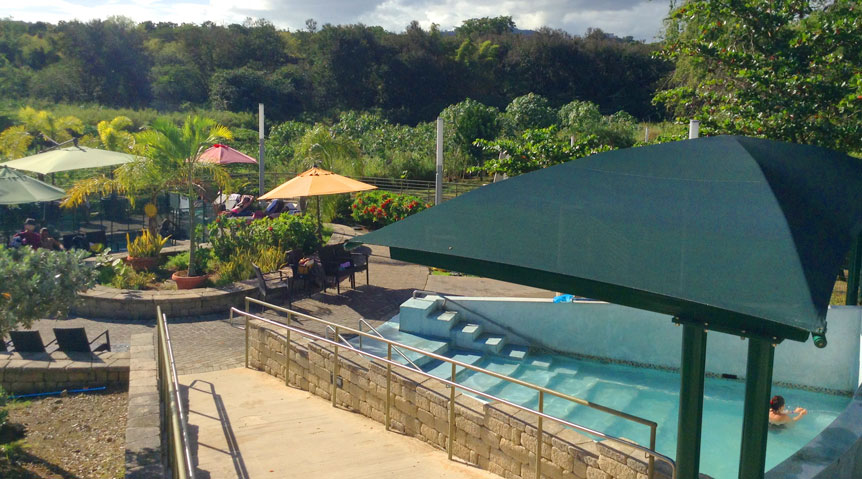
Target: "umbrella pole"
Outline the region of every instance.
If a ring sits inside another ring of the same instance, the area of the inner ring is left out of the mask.
[[[681,366],[681,380],[677,448],[677,479],[697,479],[699,475],[699,466],[702,424],[705,369],[707,333],[705,329],[698,325],[683,323]]]
[[[318,228],[317,230],[319,238],[323,239],[322,238],[322,230],[321,213],[320,196],[317,196],[316,198],[317,212]]]
[[[764,475],[768,430],[768,414],[773,370],[774,348],[770,342],[761,338],[749,337],[744,410],[739,476],[740,479],[762,479]]]

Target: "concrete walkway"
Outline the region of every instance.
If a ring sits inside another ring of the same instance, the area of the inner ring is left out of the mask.
[[[197,477],[214,479],[301,478],[429,478],[500,479],[496,475],[459,462],[449,461],[444,452],[416,439],[385,431],[383,425],[357,414],[334,408],[327,401],[303,391],[287,387],[279,380],[264,373],[245,369],[231,369],[223,371],[186,375],[179,378],[188,396],[189,423],[193,454],[197,457]]]

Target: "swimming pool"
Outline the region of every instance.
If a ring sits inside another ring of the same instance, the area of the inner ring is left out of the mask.
[[[566,355],[530,353],[523,361],[503,356],[451,348],[438,338],[420,336],[399,331],[398,317],[378,329],[385,337],[441,354],[456,360],[623,411],[658,423],[656,447],[659,452],[675,458],[680,379],[676,372],[580,359]],[[731,479],[737,477],[739,459],[745,385],[743,381],[713,378],[707,378],[705,384],[702,447],[700,471],[717,479]],[[767,448],[767,470],[775,466],[813,439],[839,415],[851,401],[850,397],[810,392],[805,390],[773,387],[772,394],[783,394],[789,407],[803,406],[810,412],[802,421],[783,429],[770,430]],[[649,428],[629,421],[554,397],[546,397],[544,410],[549,414],[608,434],[633,440],[643,445],[649,445]],[[537,408],[537,393],[531,389],[468,370],[460,370],[457,375],[458,383],[531,408]],[[419,365],[426,371],[436,376],[448,378],[451,372],[450,364],[435,361]],[[380,342],[366,339],[362,349],[385,354]]]
[[[496,356],[481,356],[464,351],[449,351],[447,356],[518,379],[539,385],[654,421],[659,424],[656,444],[658,452],[675,457],[680,383],[679,375],[672,372],[591,361],[556,355],[547,357],[542,361],[518,361]],[[707,377],[705,387],[701,464],[700,471],[719,479],[737,478],[745,382]],[[778,464],[807,443],[834,420],[850,402],[849,397],[817,393],[802,390],[774,387],[773,394],[782,394],[790,406],[805,406],[809,412],[803,420],[784,429],[770,430],[767,448],[767,470]],[[644,445],[649,445],[649,429],[641,425],[554,397],[545,398],[545,411],[549,414],[614,436],[627,438]],[[465,369],[458,374],[458,381],[465,385],[535,409],[538,401],[537,393],[527,388]],[[422,368],[439,377],[448,377],[451,370],[448,364],[432,363]],[[549,362],[548,367],[534,365]]]

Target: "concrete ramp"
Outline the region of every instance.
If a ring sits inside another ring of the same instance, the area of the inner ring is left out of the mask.
[[[496,475],[461,463],[448,460],[446,453],[416,439],[385,430],[383,426],[363,416],[345,410],[332,408],[329,402],[303,391],[285,386],[282,381],[261,372],[242,368],[180,376],[184,395],[188,398],[189,424],[193,455],[199,478],[221,479],[296,478],[379,479],[387,477],[435,479],[453,478],[500,479]]]

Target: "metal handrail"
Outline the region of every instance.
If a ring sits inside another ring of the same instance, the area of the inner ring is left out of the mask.
[[[338,332],[332,327],[327,325],[325,328],[325,331],[332,331],[333,333],[333,337],[340,340],[342,342],[346,345],[350,347],[352,347],[352,346],[346,338],[342,335],[338,334]],[[328,334],[325,334],[325,337],[328,338]]]
[[[454,393],[456,388],[539,415],[539,436],[541,436],[541,418],[547,418],[581,431],[630,446],[649,456],[648,477],[652,478],[654,471],[654,459],[658,458],[672,467],[672,479],[676,477],[675,462],[655,451],[657,423],[649,420],[579,398],[513,378],[447,357],[384,338],[375,337],[367,333],[285,308],[276,307],[288,314],[288,322],[291,315],[313,320],[334,327],[337,333],[342,330],[388,344],[387,359],[382,358],[349,345],[349,349],[359,354],[383,361],[390,367],[392,365],[413,371],[421,375],[437,379],[452,387],[450,401],[454,404]],[[547,415],[542,411],[545,393],[556,397],[650,427],[650,446],[647,448],[631,441],[604,434],[559,418]],[[539,410],[537,411],[462,385],[456,382],[456,367],[467,369],[536,390],[539,394]],[[391,361],[391,351],[394,346],[452,364],[451,380],[445,380],[420,370],[416,371],[405,365]],[[232,323],[234,312],[246,317],[246,367],[248,367],[248,331],[247,322],[249,317],[263,321],[309,337],[322,340],[336,347],[333,376],[332,403],[335,407],[335,379],[337,375],[337,360],[339,343],[298,328],[257,316],[231,307],[230,316]],[[389,399],[388,395],[389,385],[387,377],[387,394],[386,427],[389,428]],[[454,417],[451,417],[450,432],[454,424]],[[536,445],[540,450],[542,441],[538,440]],[[454,415],[454,405],[450,409],[450,415]],[[541,468],[541,461],[537,461],[537,469]],[[449,452],[450,460],[452,453],[450,443]],[[541,449],[536,456],[541,458]],[[258,300],[253,301],[257,303],[264,303]],[[454,435],[450,433],[450,441]]]
[[[170,456],[173,475],[180,479],[195,479],[194,467],[191,455],[187,419],[182,403],[179,384],[166,316],[161,313],[160,306],[157,306],[157,331],[159,355],[159,378],[160,396],[168,412],[169,418],[165,421],[170,423],[171,432],[168,436],[171,449]]]
[[[533,341],[532,339],[525,335],[516,331],[511,327],[494,320],[458,302],[456,298],[463,298],[463,296],[437,292],[428,290],[414,290],[412,297],[413,298],[432,296],[440,296],[443,300],[442,308],[445,308],[450,301],[454,304],[468,312],[481,318],[485,321],[510,334],[528,342],[528,343]]]
[[[362,318],[358,319],[358,329],[361,333],[362,329],[362,325],[364,324],[374,333],[381,338],[385,337],[375,328],[369,322]],[[416,365],[414,361],[410,360],[399,348],[393,347],[394,350],[416,370],[421,371],[421,369]],[[362,340],[363,336],[359,335],[359,348],[362,349]]]

